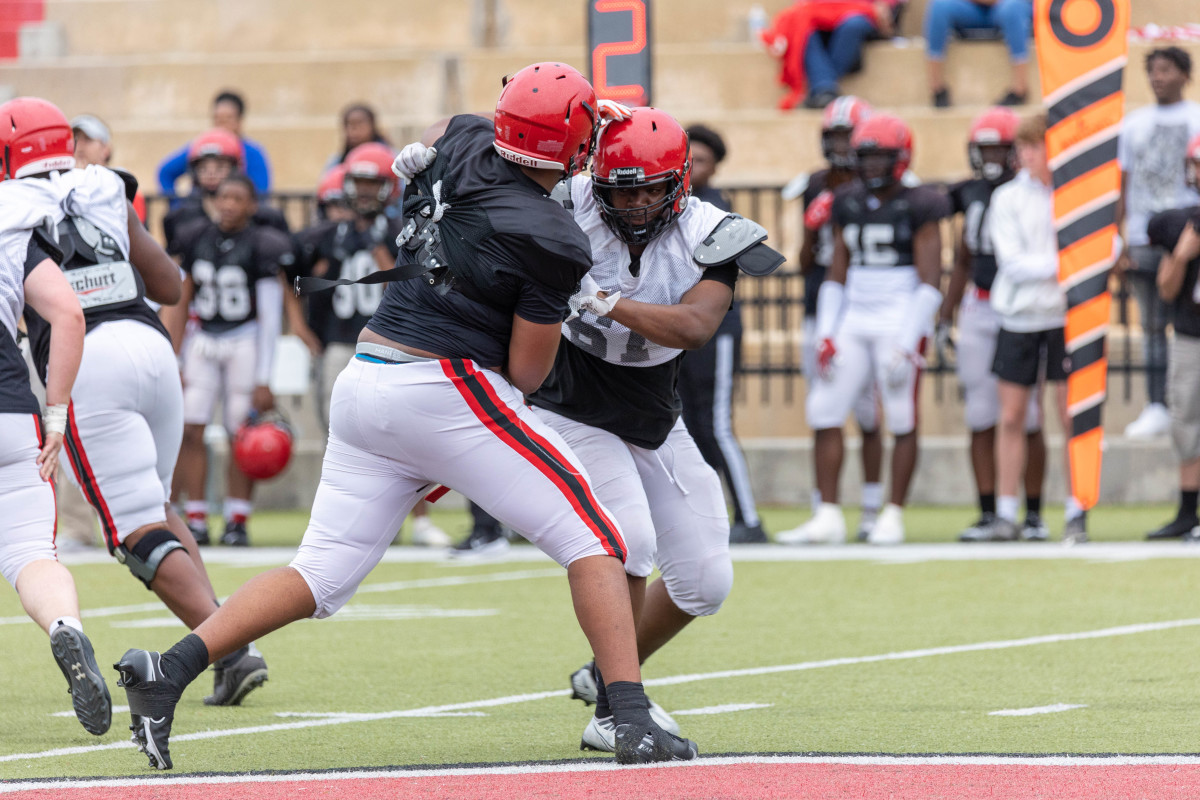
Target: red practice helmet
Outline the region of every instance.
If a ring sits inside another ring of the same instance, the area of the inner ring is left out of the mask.
[[[1200,134],[1189,142],[1186,153],[1185,174],[1187,183],[1193,190],[1200,191]]]
[[[494,118],[495,149],[504,158],[526,167],[563,170],[568,178],[586,168],[590,156],[597,117],[597,102],[594,87],[577,71],[568,65],[547,62],[529,65],[506,79],[497,102]]]
[[[290,460],[293,444],[293,434],[287,422],[278,413],[259,416],[253,416],[240,426],[235,435],[233,443],[233,457],[239,469],[248,477],[254,480],[266,480],[274,477],[284,470]]]
[[[354,148],[347,154],[342,163],[345,173],[344,186],[346,197],[351,200],[357,199],[358,195],[355,178],[383,181],[382,185],[378,191],[377,201],[382,205],[393,199],[399,185],[391,168],[396,155],[389,146],[377,142],[368,142]]]
[[[993,183],[1001,183],[1011,178],[1016,171],[1015,142],[1016,132],[1020,122],[1018,115],[1010,107],[998,106],[988,109],[975,118],[970,128],[968,148],[969,160],[976,175]],[[985,147],[1006,148],[1006,155],[1001,161],[985,160],[983,151]]]
[[[868,189],[875,190],[886,188],[900,181],[912,161],[913,137],[910,128],[902,119],[889,114],[878,114],[872,116],[854,129],[851,139],[851,145],[860,178]],[[878,155],[890,157],[890,164],[880,175],[864,175],[864,159]]]
[[[343,183],[346,173],[345,166],[340,164],[328,169],[319,182],[316,192],[317,201],[323,204],[342,201],[345,196]]]
[[[69,170],[75,167],[73,134],[67,118],[57,106],[41,98],[19,96],[0,105],[0,141],[3,151],[0,180],[7,178],[18,179],[55,170]]]
[[[244,148],[240,139],[234,133],[222,128],[214,128],[198,136],[188,146],[187,160],[190,167],[206,157],[218,157],[228,159],[236,163],[239,169],[244,168]]]
[[[629,244],[645,244],[664,232],[686,206],[690,188],[691,161],[688,136],[678,122],[666,112],[650,107],[633,108],[630,119],[608,123],[599,133],[592,173],[592,189],[604,220],[619,238]],[[664,198],[649,206],[619,209],[612,204],[612,190],[653,185],[667,183]]]
[[[857,126],[871,116],[873,109],[866,101],[851,95],[836,98],[825,107],[822,117],[822,148],[824,157],[832,166],[843,169],[853,168],[853,158],[851,153],[840,154],[834,144],[839,134],[849,137]]]

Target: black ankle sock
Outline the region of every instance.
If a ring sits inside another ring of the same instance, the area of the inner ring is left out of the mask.
[[[222,669],[231,665],[243,657],[249,650],[249,646],[247,645],[214,662],[214,666]]]
[[[1027,496],[1026,501],[1026,511],[1027,515],[1036,515],[1040,516],[1041,508],[1041,496]]]
[[[1198,498],[1200,498],[1200,492],[1195,490],[1189,491],[1185,490],[1181,490],[1180,495],[1180,502],[1179,517],[1197,517],[1197,512]]]
[[[627,722],[634,723],[646,723],[650,722],[649,707],[649,702],[646,696],[641,682],[618,681],[607,685],[608,701],[610,705],[615,723],[620,724]]]
[[[160,664],[165,676],[182,688],[187,686],[209,666],[209,654],[205,643],[193,633],[187,636],[161,655]]]
[[[996,497],[994,493],[987,494],[979,493],[979,499],[980,509],[983,514],[995,514],[996,508]]]
[[[602,719],[612,716],[612,713],[607,692],[607,688],[600,673],[599,669],[593,666],[593,675],[596,682],[597,688],[596,708],[595,715],[597,718]]]

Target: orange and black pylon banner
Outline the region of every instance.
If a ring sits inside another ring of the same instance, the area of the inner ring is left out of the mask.
[[[1122,78],[1126,61],[1130,0],[1035,0],[1034,16],[1036,48],[1048,123],[1046,142],[1054,189],[1053,208],[1060,257],[1059,278],[1067,296],[1066,343],[1072,366],[1068,381],[1068,405],[1071,421],[1068,442],[1073,494],[1085,510],[1095,505],[1099,495],[1103,434],[1101,413],[1106,394],[1107,364],[1106,336],[1112,305],[1107,283],[1114,258],[1115,216],[1121,177],[1117,160],[1117,141],[1123,114]]]

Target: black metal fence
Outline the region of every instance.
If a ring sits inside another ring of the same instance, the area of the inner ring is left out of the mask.
[[[788,263],[769,277],[739,280],[738,289],[746,332],[740,375],[757,377],[764,401],[780,390],[786,403],[794,401],[802,374],[801,342],[804,319],[804,283],[797,266],[801,210],[798,201],[783,199],[780,186],[740,185],[724,187],[738,213],[762,223],[771,233],[771,243],[787,255]],[[1117,321],[1110,330],[1109,345],[1110,395],[1119,387],[1126,401],[1132,397],[1134,377],[1143,375],[1146,369],[1139,347],[1135,348],[1130,325],[1130,296],[1125,283],[1115,283],[1113,299],[1117,310]],[[295,231],[315,221],[315,196],[309,192],[281,192],[272,194],[264,200],[282,211]],[[161,239],[161,219],[169,207],[170,198],[163,196],[147,197],[148,228]],[[953,380],[953,362],[943,363],[931,354],[928,365],[939,400],[947,379]]]

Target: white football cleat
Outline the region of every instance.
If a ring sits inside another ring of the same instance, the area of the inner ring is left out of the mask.
[[[778,533],[775,538],[778,543],[789,545],[818,544],[843,544],[846,539],[846,523],[840,505],[822,502],[808,521],[796,528]]]
[[[580,749],[607,752],[615,752],[616,748],[615,737],[616,726],[611,716],[601,719],[593,716],[584,731],[581,740]],[[660,706],[651,700],[649,709],[652,720],[663,730],[676,736],[680,736],[680,728],[673,718]]]
[[[444,548],[449,547],[452,543],[451,537],[442,530],[427,516],[413,517],[412,535],[411,540],[413,546]]]
[[[880,514],[868,537],[868,543],[874,545],[895,545],[903,543],[905,536],[903,509],[897,505],[888,502]]]

